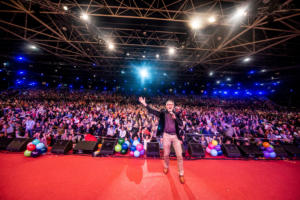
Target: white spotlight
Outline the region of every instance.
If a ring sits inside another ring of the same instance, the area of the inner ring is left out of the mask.
[[[210,23],[214,23],[216,20],[217,19],[213,16],[210,16],[208,19],[209,24]]]
[[[144,58],[147,56],[143,55],[141,56]]]
[[[113,43],[109,43],[108,46],[109,51],[110,50],[114,50],[115,48],[114,44]]]
[[[243,8],[239,8],[235,13],[233,17],[233,18],[238,20],[239,18],[247,15],[246,8],[247,7],[241,7]]]
[[[214,73],[211,71],[209,74],[209,76],[213,76]]]
[[[141,78],[147,78],[148,77],[148,73],[147,69],[143,69],[145,68],[141,69],[140,69],[139,73],[140,73]]]
[[[266,72],[266,69],[262,69],[261,72]]]
[[[221,84],[220,83],[219,79],[218,81],[216,81],[217,84]]]
[[[231,78],[228,78],[225,80],[230,81],[231,81]]]
[[[63,8],[66,12],[68,9],[68,7],[67,6],[63,6]]]
[[[243,62],[248,62],[252,59],[248,57],[247,57],[245,58],[244,58]]]
[[[191,19],[190,23],[190,27],[195,30],[196,30],[200,29],[202,25],[201,21],[198,17],[196,18]]]
[[[127,56],[131,55],[129,54],[131,53],[126,53]]]
[[[159,54],[156,54],[156,55],[157,60],[160,56]]]
[[[29,45],[29,48],[33,50],[36,50],[38,48],[34,45]]]
[[[169,47],[169,51],[168,49],[169,55],[174,55],[175,53],[175,48],[173,47]]]
[[[82,13],[80,17],[82,19],[86,21],[90,18],[89,17],[87,13]]]

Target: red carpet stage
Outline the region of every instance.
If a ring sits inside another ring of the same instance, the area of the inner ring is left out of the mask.
[[[222,200],[227,199],[253,199],[257,200],[300,199],[300,161],[263,161],[223,160],[190,160],[184,162],[186,185],[179,184],[176,161],[172,159],[170,172],[167,176],[162,173],[162,160],[156,159],[146,159],[98,157],[71,155],[47,155],[36,158],[27,158],[18,153],[0,153],[0,200],[33,200],[62,199],[66,200],[113,199],[123,200],[144,199],[164,200],[175,199],[198,199],[207,200],[218,199]]]

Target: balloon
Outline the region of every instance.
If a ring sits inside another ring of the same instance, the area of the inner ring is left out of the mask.
[[[274,149],[274,146],[272,145],[268,146]]]
[[[119,137],[118,142],[121,146],[124,142],[125,141],[124,138],[120,138]]]
[[[137,150],[136,149],[136,147],[135,146],[131,146],[130,150],[133,151]]]
[[[42,154],[46,153],[47,151],[47,147],[45,145],[41,150]]]
[[[211,142],[214,146],[218,145],[218,142],[216,140],[212,140],[212,142]]]
[[[212,152],[211,151],[211,150],[208,146],[206,149],[207,154],[208,153]]]
[[[211,143],[209,143],[208,148],[213,149],[214,149],[214,145]]]
[[[218,154],[218,152],[214,149],[213,148],[210,152],[211,156],[217,156]]]
[[[126,154],[127,153],[127,149],[123,149],[119,152],[122,154]]]
[[[139,144],[139,142],[140,141],[136,140],[133,142],[133,146],[137,146],[135,145]]]
[[[36,149],[36,145],[32,144],[28,145],[27,144],[27,149],[28,151],[32,151]]]
[[[220,151],[221,150],[221,146],[220,145],[216,145],[215,148],[215,150]]]
[[[31,142],[30,142],[26,145],[28,146],[33,143]]]
[[[271,145],[267,142],[264,142],[263,145],[265,148],[269,147]]]
[[[143,148],[140,152],[140,154],[141,156],[145,154],[145,150]]]
[[[271,158],[275,158],[276,157],[276,153],[275,152],[271,152],[270,154],[269,152],[269,155]]]
[[[31,152],[31,157],[34,157],[35,158],[39,156],[40,155],[38,151],[39,150],[35,150]]]
[[[143,145],[141,144],[137,144],[136,146],[136,150],[141,151],[143,149]]]
[[[140,156],[140,152],[136,150],[135,152],[134,150],[134,155],[135,157],[139,157]]]
[[[122,146],[122,151],[124,149],[125,150],[129,149],[128,148],[127,144],[125,143],[123,143]]]
[[[39,143],[36,145],[36,149],[42,149],[45,145],[43,143]]]
[[[36,139],[35,138],[32,142],[32,144],[36,145],[41,142],[39,141],[41,140]]]
[[[98,144],[98,148],[101,148],[102,144]]]
[[[262,152],[264,153],[264,157],[267,158],[271,157],[270,156],[270,153],[266,151]]]
[[[134,151],[130,151],[130,156],[134,156]]]
[[[27,150],[24,151],[24,156],[26,157],[30,157],[31,155],[31,151]]]
[[[222,150],[219,150],[218,152],[217,150],[218,156],[223,155],[223,154]]]
[[[266,150],[270,153],[274,151],[274,149],[270,147],[267,147]]]
[[[118,145],[115,145],[115,150],[116,152],[120,152],[122,148],[120,144],[116,144]]]
[[[129,148],[130,146],[130,142],[129,141],[125,141],[125,143],[126,143]]]

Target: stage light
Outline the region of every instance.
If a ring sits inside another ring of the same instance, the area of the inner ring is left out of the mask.
[[[229,93],[226,91],[224,91],[223,94],[227,95]]]
[[[163,73],[163,76],[167,76],[167,74],[165,73]]]
[[[68,7],[67,6],[63,6],[63,8],[66,12],[68,9]]]
[[[218,81],[216,81],[217,84],[221,84],[220,83],[219,79]]]
[[[86,13],[82,13],[80,17],[82,20],[87,21],[89,18],[88,14]]]
[[[17,59],[19,61],[23,61],[24,59],[24,57],[20,56],[18,56]]]
[[[129,56],[131,54],[127,52],[126,55],[127,56]]]
[[[201,28],[202,27],[202,23],[200,18],[198,17],[194,17],[194,18],[190,20],[189,24],[190,26],[193,30],[197,30]]]
[[[9,63],[8,62],[4,62],[3,65],[4,67],[8,66]]]
[[[231,81],[231,78],[228,77],[226,80],[227,81]]]
[[[214,74],[215,73],[211,71],[209,74],[209,76],[213,76]]]
[[[244,58],[243,62],[245,62],[245,63],[250,61],[252,59],[249,57],[245,57],[247,58]]]
[[[168,51],[169,55],[174,55],[175,53],[175,48],[173,47],[169,47]]]
[[[216,20],[217,19],[213,16],[210,16],[208,19],[209,24],[210,23],[214,23]]]
[[[160,56],[159,54],[156,54],[156,55],[157,60]]]
[[[147,78],[148,77],[148,73],[147,69],[143,68],[139,70],[139,73],[142,79]]]
[[[108,49],[112,51],[113,49],[114,51],[115,47],[113,43],[109,42],[108,45]]]
[[[95,63],[92,64],[95,68],[96,64]]]
[[[262,69],[261,72],[266,72],[266,69]]]
[[[34,45],[29,45],[29,48],[33,50],[36,50],[38,48]]]
[[[141,56],[144,58],[147,56],[143,55]]]
[[[247,7],[242,7],[238,9],[235,13],[233,17],[234,20],[237,20],[242,19],[240,18],[247,15],[246,9],[247,11]]]
[[[125,73],[122,69],[121,74],[125,74]]]
[[[76,77],[76,80],[79,80],[79,77]]]
[[[234,94],[237,95],[240,93],[237,91],[235,91]]]
[[[19,76],[20,75],[24,75],[26,73],[23,71],[18,71]]]
[[[255,70],[251,70],[250,72],[249,70],[249,74],[254,74],[255,72]]]

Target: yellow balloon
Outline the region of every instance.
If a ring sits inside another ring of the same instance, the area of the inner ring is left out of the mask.
[[[219,144],[218,143],[216,140],[212,140],[212,144],[215,146]]]

